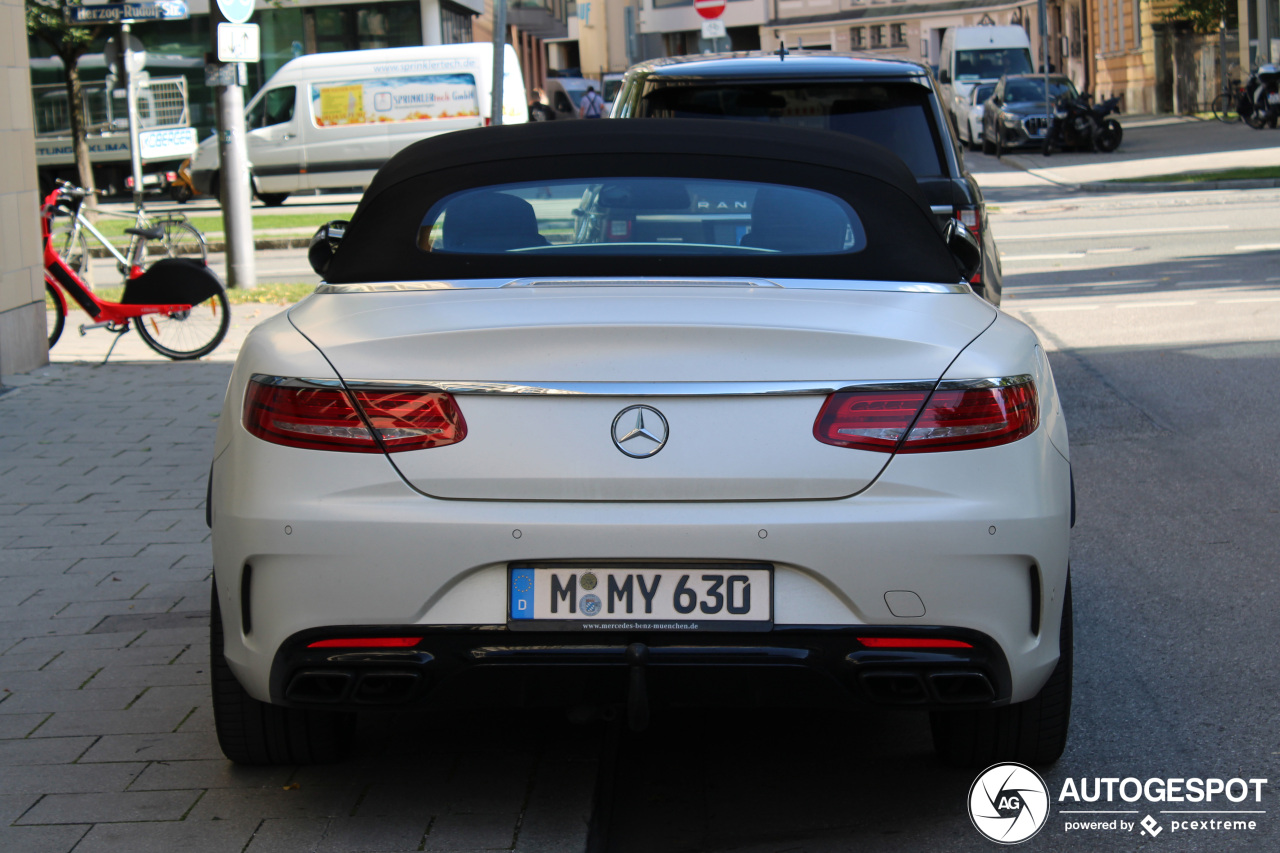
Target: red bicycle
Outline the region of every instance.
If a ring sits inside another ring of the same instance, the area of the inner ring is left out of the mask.
[[[96,322],[80,326],[81,336],[91,329],[104,328],[119,335],[133,327],[152,350],[173,360],[190,360],[209,354],[222,342],[229,328],[230,308],[222,282],[204,263],[188,258],[164,258],[143,269],[146,241],[164,238],[159,229],[130,228],[125,231],[136,238],[120,303],[99,298],[74,269],[65,262],[54,247],[51,222],[59,207],[80,205],[89,194],[87,190],[62,183],[45,197],[42,206],[41,224],[46,292],[52,302],[54,315],[49,330],[49,345],[51,349],[64,331],[68,307],[64,291]]]

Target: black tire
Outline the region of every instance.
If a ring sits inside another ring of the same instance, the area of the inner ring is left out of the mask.
[[[1115,151],[1121,143],[1123,136],[1123,129],[1119,122],[1113,119],[1107,119],[1096,133],[1094,139],[1096,149],[1100,152],[1107,153]]]
[[[170,196],[176,203],[183,204],[192,199],[192,191],[186,184],[174,184],[170,186]]]
[[[48,349],[52,348],[60,338],[65,326],[66,318],[66,313],[63,300],[53,286],[46,282],[45,287],[47,300],[52,302],[52,312],[53,316],[48,331]]]
[[[210,654],[213,708],[216,733],[221,750],[228,759],[241,765],[297,765],[333,763],[344,759],[349,753],[355,726],[355,714],[283,708],[259,701],[250,696],[239,683],[224,657],[222,618],[215,584],[213,588],[210,621]]]
[[[1264,111],[1255,109],[1252,113],[1244,119],[1245,123],[1251,128],[1261,130],[1267,125],[1267,117]]]
[[[277,207],[282,205],[288,197],[289,193],[257,193],[257,197],[262,201],[265,206],[272,207]]]
[[[997,153],[997,146],[987,138],[985,126],[984,126],[981,143],[982,153],[986,155],[993,155]]]
[[[229,328],[230,310],[225,291],[219,290],[217,294],[185,311],[172,314],[148,314],[134,319],[134,327],[147,345],[156,352],[174,360],[189,360],[199,358],[213,351],[223,340]]]
[[[1012,761],[1034,766],[1050,765],[1061,756],[1065,748],[1069,724],[1072,687],[1073,647],[1072,604],[1069,578],[1064,592],[1059,661],[1048,680],[1036,696],[1026,701],[998,708],[972,711],[935,711],[930,714],[935,751],[943,762],[954,767],[980,768],[1004,761]]]
[[[70,269],[83,279],[88,266],[90,255],[84,231],[75,229],[73,220],[68,217],[56,217],[52,223],[52,236],[54,249]]]

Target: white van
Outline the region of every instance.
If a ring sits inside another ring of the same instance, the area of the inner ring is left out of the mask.
[[[284,64],[251,99],[246,108],[247,146],[255,193],[266,205],[281,205],[288,195],[303,190],[366,187],[379,167],[411,142],[445,132],[487,125],[491,122],[492,44],[474,43],[310,54]],[[504,59],[502,123],[511,124],[527,122],[528,109],[522,74],[513,48],[507,44]],[[191,163],[192,180],[199,192],[217,194],[219,161],[215,136],[202,141]]]
[[[965,120],[970,92],[979,82],[992,82],[1007,74],[1035,74],[1028,35],[1020,25],[1006,26],[980,26],[951,28],[944,33],[939,59],[938,80],[944,107],[951,115],[953,125],[957,127]]]

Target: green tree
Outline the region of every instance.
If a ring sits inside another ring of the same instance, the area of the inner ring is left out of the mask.
[[[1164,16],[1167,21],[1185,21],[1191,23],[1195,31],[1202,33],[1216,33],[1225,18],[1227,28],[1235,28],[1238,24],[1238,8],[1236,0],[1182,0],[1179,4]]]
[[[27,33],[49,44],[64,65],[71,133],[80,186],[92,189],[94,185],[87,136],[82,83],[78,67],[78,59],[86,53],[101,31],[101,26],[84,27],[68,25],[65,15],[68,8],[82,5],[80,0],[25,0]]]

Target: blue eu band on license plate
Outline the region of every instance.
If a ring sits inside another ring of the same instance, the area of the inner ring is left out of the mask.
[[[769,630],[773,621],[772,567],[766,564],[723,564],[543,566],[513,564],[509,568],[508,626],[513,629],[536,630],[624,631],[643,630],[682,631],[714,630],[730,631]]]

